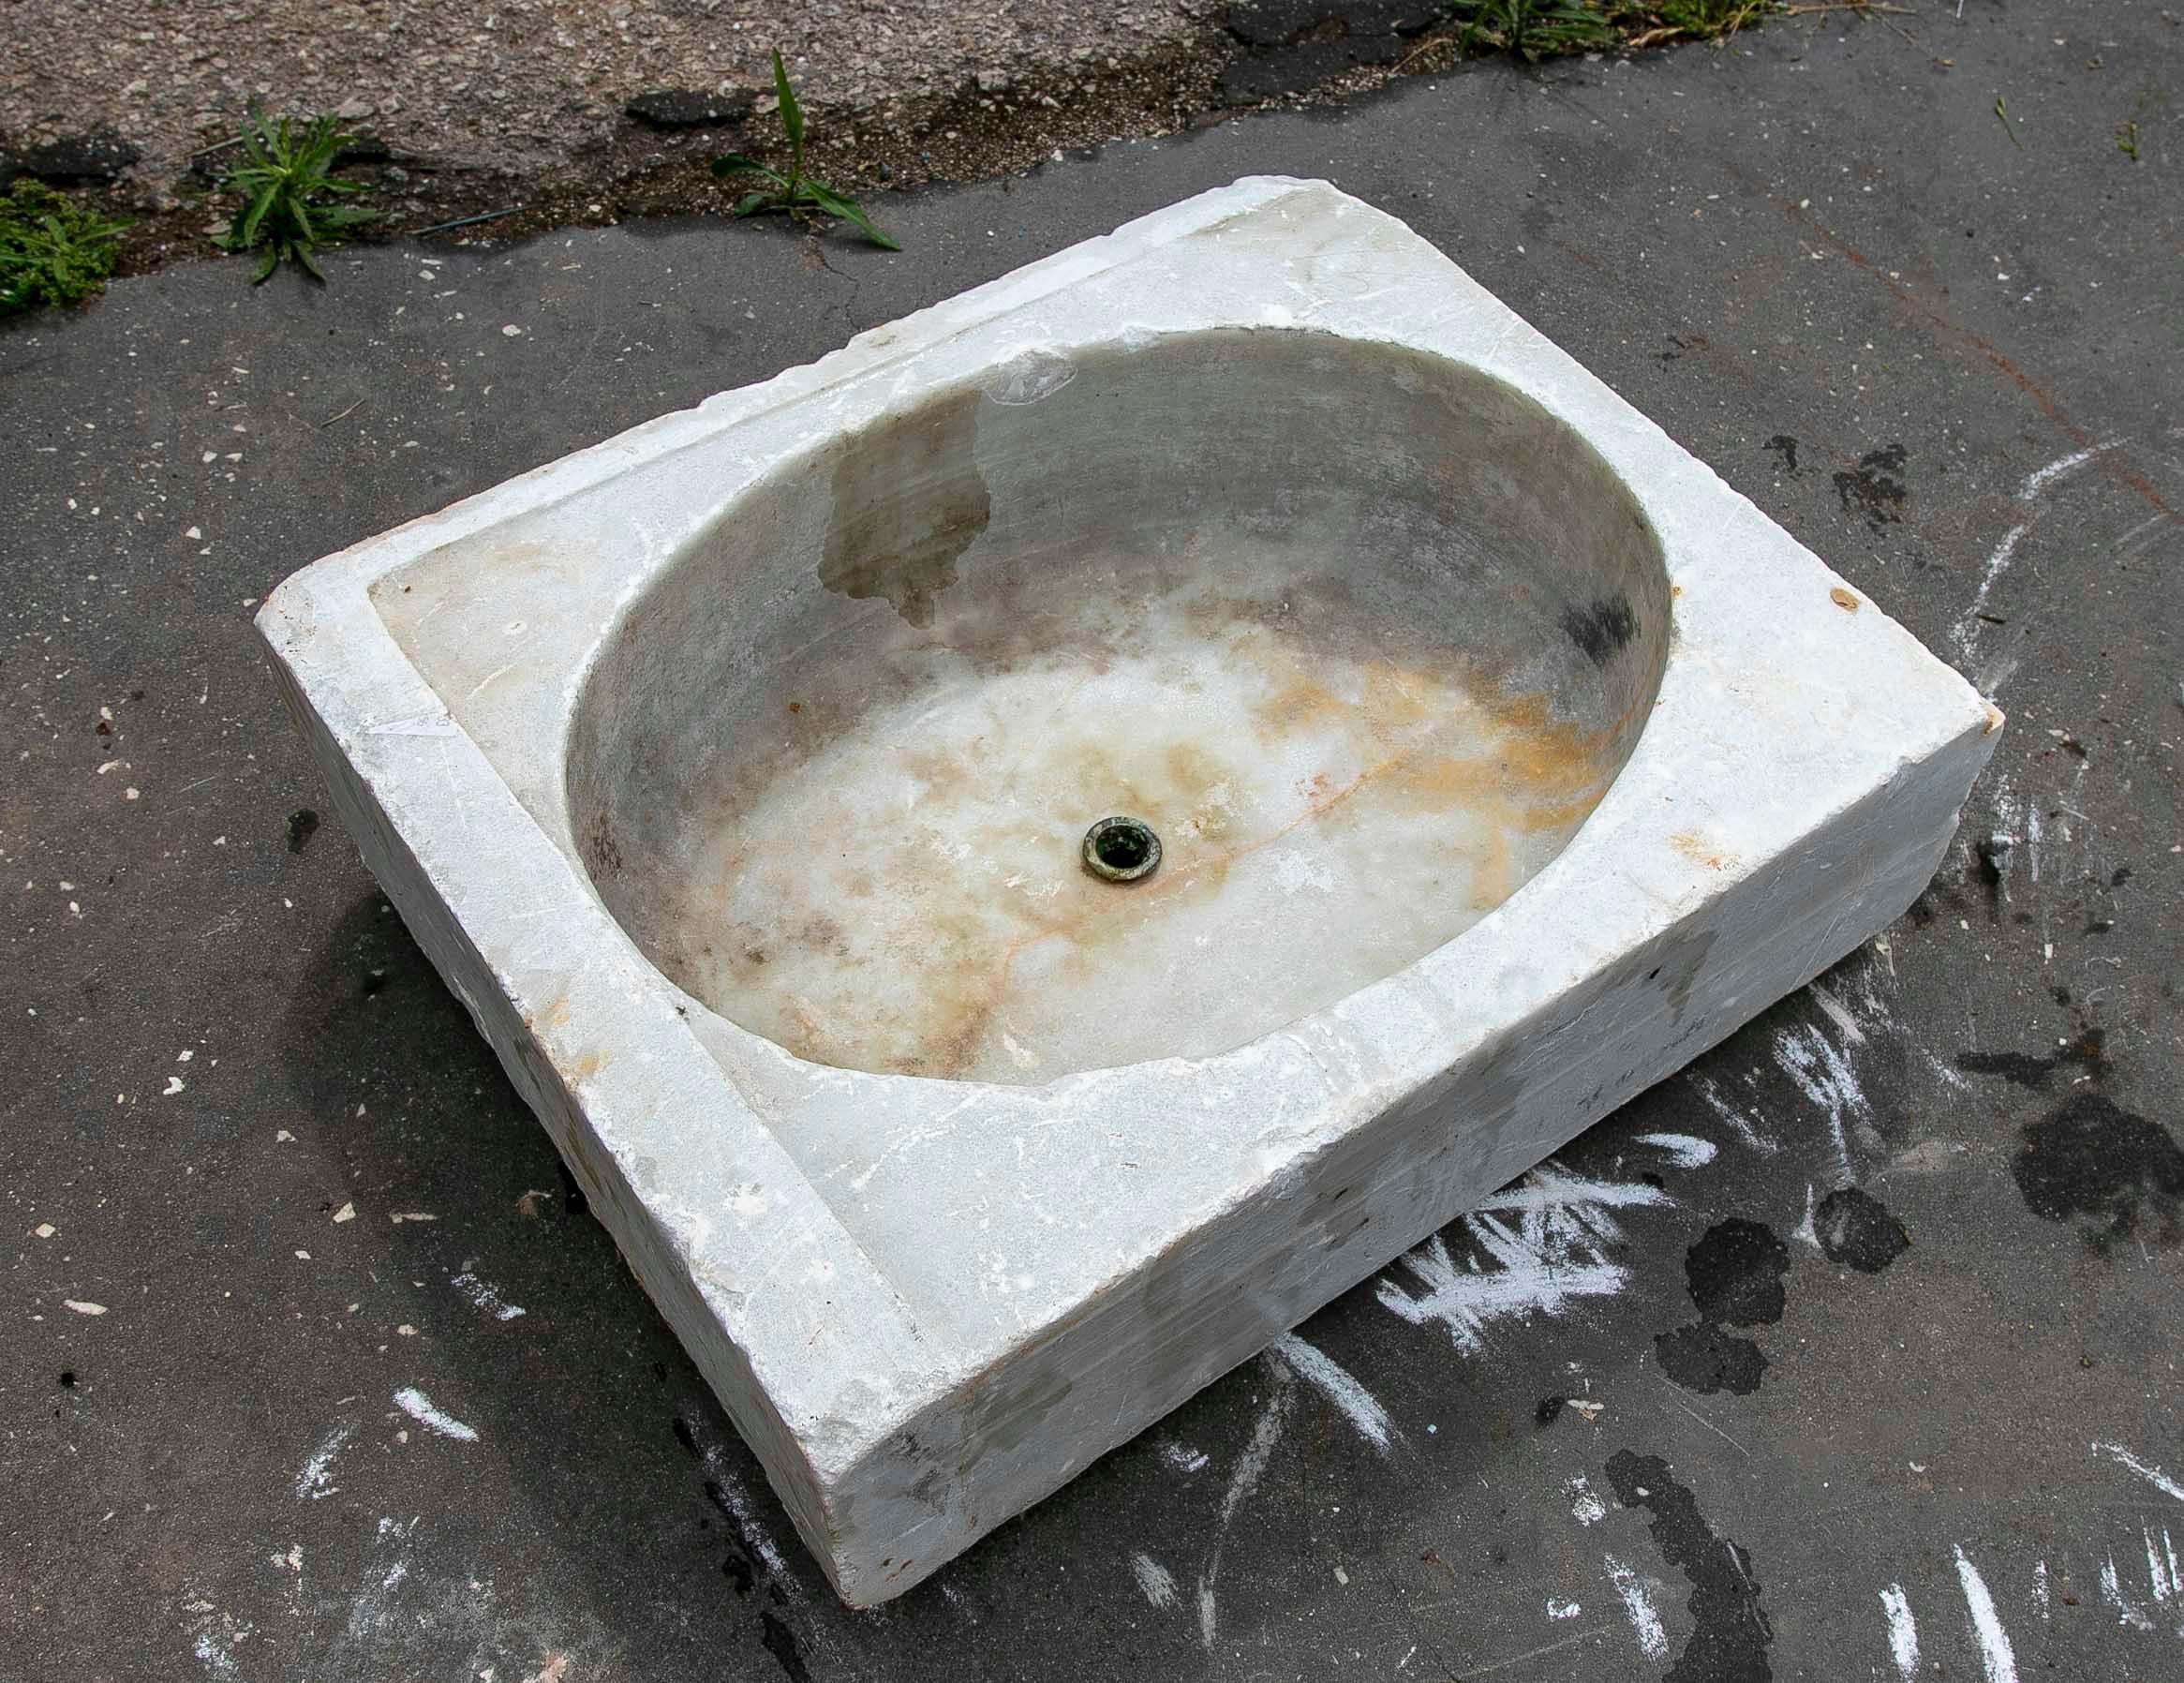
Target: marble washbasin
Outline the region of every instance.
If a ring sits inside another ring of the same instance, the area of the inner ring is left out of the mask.
[[[763,1462],[803,1538],[849,1601],[886,1600],[1870,935],[1924,886],[2002,720],[1964,681],[1664,435],[1397,221],[1320,184],[1255,177],[1172,207],[854,341],[829,358],[657,422],[305,569],[260,617],[346,825]],[[1086,868],[1121,836],[1133,881]]]

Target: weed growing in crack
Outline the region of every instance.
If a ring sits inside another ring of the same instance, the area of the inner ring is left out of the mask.
[[[771,183],[772,186],[745,193],[731,210],[735,218],[781,211],[799,220],[821,215],[851,223],[871,243],[887,250],[900,250],[899,245],[873,223],[858,202],[803,172],[804,118],[786,73],[779,50],[773,52],[772,67],[780,118],[792,148],[789,172],[785,176],[764,163],[740,153],[724,154],[712,159],[711,168],[716,178],[752,173]]]

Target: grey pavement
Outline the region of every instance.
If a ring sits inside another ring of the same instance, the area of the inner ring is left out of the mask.
[[[902,256],[750,226],[669,225],[555,234],[505,252],[391,247],[335,254],[327,290],[204,264],[121,284],[87,314],[0,331],[0,1676],[265,1679],[1566,1678],[2174,1677],[2184,1674],[2179,935],[2184,530],[2184,148],[2175,136],[2184,32],[2151,4],[1969,6],[1885,25],[1826,13],[1711,50],[1413,82],[1344,112],[1263,117],[876,207]],[[866,1615],[839,1609],[682,1353],[334,824],[249,629],[254,602],[302,562],[1207,186],[1261,171],[1321,176],[1406,218],[1997,697],[2012,723],[1933,888],[1888,934],[1300,1331],[1307,1346],[1249,1363],[902,1600]]]

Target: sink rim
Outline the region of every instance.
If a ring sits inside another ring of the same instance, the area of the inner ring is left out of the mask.
[[[577,856],[587,892],[682,1005],[724,1033],[764,1040],[801,1065],[859,1077],[926,1083],[947,1089],[978,1087],[1022,1093],[1053,1093],[1076,1077],[1147,1065],[1188,1065],[1201,1069],[1299,1026],[1463,945],[1533,892],[1598,826],[1657,731],[1662,697],[1683,638],[1680,589],[1674,583],[1676,559],[1644,490],[1578,424],[1542,395],[1481,362],[1413,341],[1284,322],[1257,330],[1298,344],[1282,350],[1305,353],[1317,341],[1337,353],[1348,346],[1391,349],[1430,359],[1483,380],[1538,408],[1541,421],[1584,453],[1587,472],[1626,500],[1642,523],[1650,568],[1663,588],[1668,614],[1641,720],[1599,798],[1542,867],[1470,926],[1360,988],[1250,1036],[1219,1053],[1170,1054],[1065,1071],[1042,1080],[1017,1083],[875,1069],[810,1060],[714,1006],[655,962],[601,890],[596,862],[580,847]],[[709,511],[632,578],[587,647],[568,685],[568,703],[561,716],[557,797],[568,834],[581,835],[597,801],[579,810],[577,759],[608,662],[630,639],[624,635],[655,597],[747,503],[771,485],[818,471],[845,437],[968,393],[989,392],[1029,359],[1058,360],[1067,370],[1059,383],[1074,379],[1076,363],[1116,355],[1158,354],[1165,347],[1220,328],[1131,335],[1092,313],[1024,350],[995,356],[943,383],[921,383],[902,404],[890,401],[822,433],[803,437],[782,454],[723,483]]]
[[[1666,435],[1398,221],[1319,184],[1256,176],[1168,208],[869,335],[818,363],[653,423],[306,568],[270,595],[258,619],[351,832],[562,1148],[637,1271],[765,1463],[800,1531],[846,1597],[883,1600],[924,1575],[890,1578],[828,1530],[827,1503],[884,1478],[894,1432],[929,1419],[1041,1340],[1059,1339],[1174,1245],[1288,1188],[1319,1154],[1421,1109],[1493,1046],[1521,1080],[1534,1025],[1631,953],[1663,938],[1911,767],[1989,745],[2001,719],[1956,676]],[[601,514],[639,483],[698,501],[691,477],[746,443],[959,361],[985,367],[1069,339],[1068,324],[1094,312],[1151,335],[1181,319],[1288,326],[1302,312],[1366,336],[1457,355],[1523,389],[1594,443],[1648,511],[1675,588],[1674,633],[1650,721],[1603,799],[1558,856],[1475,927],[1395,974],[1233,1052],[1074,1073],[1034,1089],[812,1066],[689,1000],[633,946],[570,851],[567,817],[504,737],[510,691],[566,730],[567,661],[527,691],[514,680],[466,697],[434,686],[374,594],[379,583],[538,529],[618,532],[620,573],[594,581],[609,593],[659,560],[671,533]],[[1178,1086],[1221,1099],[1188,1157],[1133,1185],[1109,1161],[1080,1160],[1077,1192],[1103,1219],[1098,1247],[1054,1278],[990,1303],[962,1288],[943,1223],[929,1255],[909,1253],[884,1220],[902,1203],[901,1176],[946,1176],[916,1093],[937,1087],[959,1103],[941,1145],[967,1150],[1012,1126],[1035,1139],[1020,1179],[1052,1173],[1059,1108],[1097,1106],[1128,1121],[1174,1106]],[[860,1168],[818,1173],[783,1143],[782,1105],[894,1110]],[[1594,914],[1540,955],[1513,938],[1551,896]],[[1015,1463],[996,1468],[982,1532],[1077,1469],[1074,1460],[1031,1492]],[[1859,688],[1854,668],[1886,663],[1900,684]],[[1741,793],[1710,810],[1708,789]]]

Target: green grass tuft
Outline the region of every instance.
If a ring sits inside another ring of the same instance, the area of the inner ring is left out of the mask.
[[[276,126],[261,112],[252,112],[252,128],[241,138],[246,157],[222,179],[223,188],[241,195],[245,202],[215,242],[230,252],[263,251],[253,284],[263,283],[283,260],[292,260],[316,280],[325,279],[313,256],[319,246],[334,244],[378,218],[373,209],[337,202],[336,196],[364,192],[362,185],[336,179],[330,174],[335,156],[353,137],[340,133],[334,117],[314,118],[297,134],[293,118],[282,118]]]
[[[1711,40],[1726,38],[1761,13],[1780,8],[1777,0],[1454,0],[1449,8],[1451,21],[1461,25],[1458,45],[1466,52],[1484,48],[1511,52],[1529,61],[1620,46],[1645,47],[1677,39]]]
[[[32,182],[21,182],[0,199],[0,317],[41,307],[75,305],[101,291],[116,261],[116,239],[130,224],[108,220],[71,200]]]

